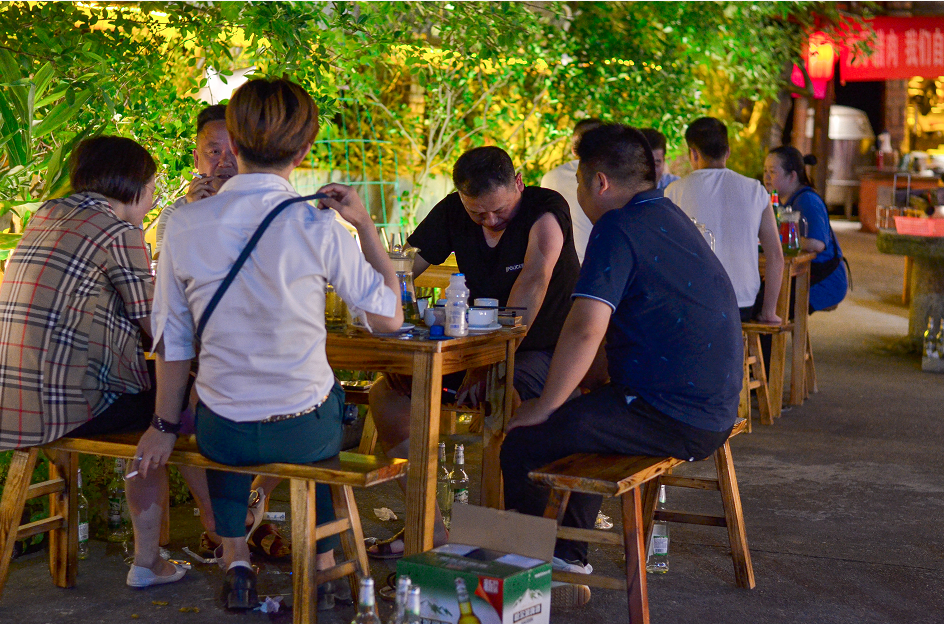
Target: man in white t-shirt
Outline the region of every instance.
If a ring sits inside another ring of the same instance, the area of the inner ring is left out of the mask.
[[[576,173],[578,164],[576,159],[559,166],[545,174],[539,186],[557,191],[566,199],[570,209],[574,238],[574,243],[579,260],[582,265],[592,226],[592,224],[579,206],[576,195],[577,187]],[[571,153],[576,157],[575,149],[583,134],[603,123],[600,119],[591,118],[580,120],[575,126],[571,141]]]
[[[664,195],[681,208],[688,216],[705,225],[715,236],[715,251],[733,284],[742,321],[751,320],[754,305],[761,283],[758,266],[758,239],[762,247],[769,267],[780,267],[783,263],[783,255],[776,221],[767,191],[759,181],[746,177],[726,168],[726,162],[730,154],[726,127],[719,119],[705,117],[695,120],[687,129],[685,135],[693,172],[668,186]],[[767,275],[762,307],[757,321],[780,324],[776,311],[783,271],[769,271]]]

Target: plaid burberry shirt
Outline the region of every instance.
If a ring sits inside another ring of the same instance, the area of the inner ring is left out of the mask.
[[[105,410],[121,393],[137,393],[150,387],[137,320],[150,314],[153,284],[142,230],[118,218],[104,197],[93,193],[81,193],[47,202],[34,214],[10,260],[0,288],[0,449],[18,448],[45,443],[61,437]]]

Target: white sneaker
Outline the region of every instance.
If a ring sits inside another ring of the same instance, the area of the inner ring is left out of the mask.
[[[131,587],[138,588],[143,588],[155,585],[171,583],[175,582],[183,578],[187,571],[185,567],[174,563],[175,571],[172,575],[160,576],[156,574],[148,568],[132,565],[129,570],[126,580],[126,584]]]
[[[552,559],[552,569],[580,574],[592,574],[593,570],[592,565],[590,564],[583,565],[578,561],[571,562],[554,556]]]
[[[591,595],[589,586],[552,581],[551,604],[551,609],[570,609],[583,606],[590,601]],[[585,565],[575,562],[570,562],[557,557],[552,557],[552,569],[579,574],[591,574],[593,569],[589,563]]]

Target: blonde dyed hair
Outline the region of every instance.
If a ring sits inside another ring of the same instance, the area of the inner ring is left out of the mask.
[[[280,167],[291,163],[298,153],[313,142],[319,130],[317,106],[309,94],[300,85],[284,79],[256,79],[246,83],[236,90],[226,108],[226,126],[229,134],[239,151],[240,156],[252,164],[269,167]]]

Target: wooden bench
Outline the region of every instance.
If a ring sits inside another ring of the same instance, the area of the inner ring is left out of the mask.
[[[355,597],[359,588],[356,575],[369,575],[369,568],[359,515],[353,496],[352,487],[369,487],[406,476],[407,461],[402,459],[387,460],[367,455],[342,452],[338,457],[310,464],[277,463],[242,467],[227,466],[216,463],[200,454],[192,437],[179,439],[169,459],[171,464],[290,479],[293,557],[294,624],[317,622],[317,587],[322,583],[347,576]],[[84,438],[63,438],[47,445],[14,451],[0,507],[0,593],[6,583],[14,541],[45,532],[49,533],[49,567],[54,583],[60,587],[71,587],[75,584],[78,561],[77,502],[76,484],[79,453],[121,458],[133,458],[140,434],[114,434]],[[317,571],[315,545],[316,540],[340,534],[344,560],[328,570]],[[315,483],[330,484],[336,516],[334,521],[317,525],[315,508]],[[49,495],[50,517],[23,525],[18,524],[27,499]],[[50,457],[50,479],[41,483],[29,484],[40,450]]]
[[[746,430],[746,420],[739,418],[729,438],[713,455],[718,479],[704,479],[676,476],[669,474],[674,467],[687,462],[675,458],[663,457],[586,454],[574,454],[529,473],[531,480],[552,488],[544,517],[555,518],[558,523],[557,538],[623,546],[626,558],[625,579],[558,571],[553,571],[552,579],[556,581],[627,591],[630,624],[649,624],[649,616],[646,578],[646,546],[651,535],[653,519],[675,522],[727,527],[737,587],[751,589],[755,584],[738,489],[729,442],[730,438]],[[587,493],[608,497],[619,496],[622,500],[622,533],[560,526],[571,492]],[[724,513],[721,517],[655,509],[660,485],[720,490]]]

